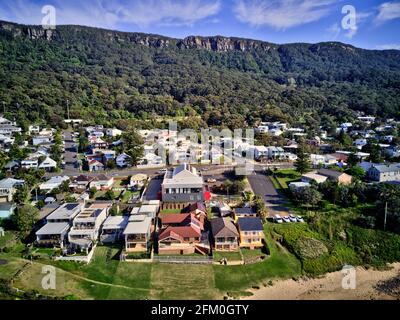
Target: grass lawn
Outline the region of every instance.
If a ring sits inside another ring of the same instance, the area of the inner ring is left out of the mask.
[[[239,251],[233,252],[224,252],[214,251],[213,253],[214,261],[217,262],[225,258],[229,261],[241,261],[242,259],[242,257]]]
[[[259,263],[247,265],[233,266],[213,266],[214,270],[216,288],[222,291],[233,293],[239,293],[252,286],[259,285],[263,282],[264,284],[269,280],[277,278],[287,278],[296,277],[301,274],[301,265],[299,260],[285,249],[275,244],[270,235],[270,228],[267,224],[265,227],[266,241],[268,244],[271,252],[271,256]]]
[[[89,265],[85,265],[66,261],[54,261],[46,259],[34,261],[32,266],[15,282],[16,287],[23,289],[34,289],[46,295],[63,296],[72,295],[80,299],[179,299],[222,299],[227,292],[234,296],[246,294],[245,290],[264,281],[278,277],[292,277],[300,274],[300,262],[285,250],[274,245],[270,245],[271,256],[262,262],[244,266],[190,265],[151,263],[139,263],[119,262],[120,249],[103,246],[98,246],[92,261]],[[9,263],[0,267],[0,278],[9,278],[28,261],[20,258],[23,247],[7,254],[1,253],[0,258],[8,259]],[[41,287],[42,267],[49,264],[56,266],[57,286],[55,292],[44,291]],[[269,227],[266,227],[267,239],[269,245],[272,240],[269,234]],[[227,253],[233,258],[239,257],[239,253]],[[217,253],[223,255],[228,255],[223,253]]]
[[[12,246],[15,242],[15,238],[16,234],[13,232],[6,231],[4,236],[0,237],[0,248],[3,248],[11,245]]]
[[[242,254],[245,260],[250,259],[251,259],[262,257],[267,255],[263,252],[262,253],[262,249],[256,249],[252,250],[248,249],[243,248],[245,249],[241,249]]]
[[[213,299],[221,299],[222,295],[219,291],[215,289],[215,283],[213,271],[213,267],[210,265],[182,265],[178,264],[174,265],[166,264],[153,264],[151,278],[151,285],[152,287],[150,297],[152,299],[172,300],[173,299],[183,300],[192,299],[198,300]]]

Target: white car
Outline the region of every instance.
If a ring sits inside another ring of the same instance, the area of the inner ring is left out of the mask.
[[[207,182],[210,183],[215,183],[216,181],[216,179],[212,178],[207,179]]]
[[[293,222],[297,222],[297,220],[296,216],[295,216],[292,214],[290,214],[289,217],[290,221]]]
[[[298,216],[296,217],[298,222],[304,223],[304,219],[300,216]]]
[[[291,221],[289,217],[288,216],[285,216],[283,217],[282,218],[285,223],[290,223]]]
[[[274,216],[274,222],[277,223],[283,223],[283,221],[281,217],[280,218],[280,214],[279,216],[278,214]]]

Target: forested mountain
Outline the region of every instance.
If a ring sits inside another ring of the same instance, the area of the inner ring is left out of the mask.
[[[104,123],[122,123],[121,119],[155,119],[154,115],[189,116],[185,122],[186,126],[213,125],[225,125],[233,127],[242,127],[260,120],[286,120],[294,124],[300,122],[310,127],[315,127],[321,124],[328,127],[337,121],[352,120],[355,111],[363,111],[367,114],[396,117],[400,116],[400,50],[376,51],[360,49],[341,43],[297,44],[279,45],[253,40],[218,37],[189,37],[183,40],[137,33],[126,33],[79,26],[58,26],[56,30],[45,30],[40,27],[19,25],[0,21],[0,103],[5,105],[7,114],[15,117],[23,124],[40,119],[58,125],[66,115],[67,99],[71,110],[71,116]]]

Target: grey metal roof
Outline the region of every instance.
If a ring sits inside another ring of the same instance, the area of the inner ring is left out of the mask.
[[[239,234],[235,225],[232,219],[230,218],[216,218],[211,220],[211,226],[214,237],[237,237],[240,235]]]
[[[52,213],[46,218],[49,220],[61,220],[70,219],[76,216],[81,210],[81,205],[77,203],[66,203],[60,207]]]
[[[261,219],[256,217],[248,217],[244,218],[239,218],[238,220],[238,224],[240,228],[240,230],[245,231],[262,231],[263,229],[263,225]]]
[[[152,220],[150,217],[146,217],[141,221],[133,221],[129,222],[125,230],[124,231],[124,235],[131,234],[143,234],[147,233],[151,225]]]
[[[104,223],[102,228],[105,229],[125,229],[128,223],[129,217],[127,216],[109,216]]]
[[[387,164],[377,165],[373,165],[373,167],[377,170],[382,173],[389,172],[395,172],[400,171],[400,163],[393,163],[395,164],[391,164],[385,165]]]
[[[48,223],[41,228],[41,229],[36,232],[36,235],[57,235],[61,234],[69,229],[70,225],[66,222],[61,222],[63,223]]]

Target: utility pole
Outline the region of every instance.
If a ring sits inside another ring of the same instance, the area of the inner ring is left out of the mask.
[[[386,231],[387,214],[388,208],[388,202],[386,201],[385,205],[385,209],[384,224],[384,231]]]
[[[5,115],[6,110],[5,101],[1,102],[3,103],[3,115]]]
[[[69,104],[69,100],[67,99],[66,103],[67,101],[67,115],[69,121],[70,119],[70,115]]]

